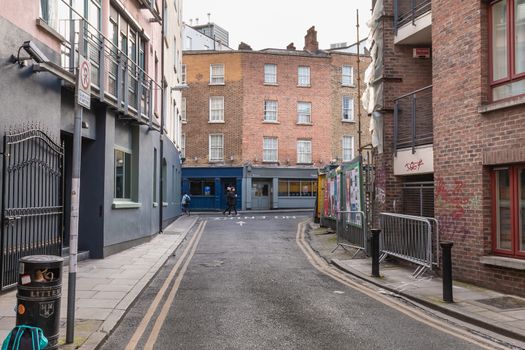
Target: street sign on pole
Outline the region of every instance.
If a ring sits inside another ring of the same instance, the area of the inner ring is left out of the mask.
[[[77,80],[77,100],[78,104],[90,110],[90,104],[91,82],[91,66],[90,62],[81,55],[79,55],[79,62]]]

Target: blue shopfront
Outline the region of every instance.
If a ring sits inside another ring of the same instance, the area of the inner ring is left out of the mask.
[[[191,197],[191,210],[215,211],[224,209],[226,204],[226,188],[234,186],[237,194],[237,209],[242,209],[243,185],[243,167],[228,167],[212,168],[182,167],[182,189],[183,193],[189,193]]]

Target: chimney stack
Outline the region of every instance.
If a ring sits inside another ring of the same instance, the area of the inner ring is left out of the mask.
[[[295,47],[293,42],[289,44],[287,44],[289,45],[285,48],[290,51],[295,51],[296,49],[296,47]]]
[[[311,26],[313,27],[309,28],[305,37],[305,43],[304,50],[306,51],[316,53],[319,49],[319,45],[317,39],[317,33],[315,29],[315,26]]]
[[[195,18],[196,25],[198,26],[199,22],[199,18]]]
[[[238,50],[248,50],[252,51],[252,50],[251,46],[243,42],[241,42],[238,47]]]

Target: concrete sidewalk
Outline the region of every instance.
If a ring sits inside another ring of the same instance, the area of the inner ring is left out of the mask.
[[[62,349],[94,349],[111,331],[123,316],[128,308],[182,242],[198,218],[190,216],[182,216],[166,228],[163,234],[158,235],[149,242],[110,256],[102,260],[87,260],[78,262],[75,326],[75,344],[59,346]],[[15,325],[16,290],[0,295],[0,340],[3,340]],[[62,286],[61,315],[61,321],[59,343],[64,344],[66,331],[68,269],[65,265]]]
[[[361,252],[353,259],[354,250],[347,251],[340,247],[334,252],[332,251],[336,246],[336,236],[328,230],[312,223],[309,230],[310,244],[315,251],[325,259],[341,269],[381,288],[385,293],[411,300],[424,306],[455,318],[509,338],[515,339],[521,342],[525,342],[525,299],[516,296],[500,293],[468,284],[454,281],[453,288],[454,303],[444,303],[442,297],[442,279],[433,273],[428,273],[417,279],[411,276],[415,269],[388,262],[380,263],[380,278],[371,277],[371,258],[365,258]]]

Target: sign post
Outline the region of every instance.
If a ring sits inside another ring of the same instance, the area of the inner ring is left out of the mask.
[[[81,160],[81,148],[83,107],[90,109],[91,71],[91,66],[88,60],[83,57],[84,53],[84,22],[80,19],[79,28],[78,56],[77,81],[75,94],[73,146],[72,169],[71,205],[70,214],[70,258],[69,263],[68,286],[67,315],[66,334],[66,343],[70,344],[74,342],[75,304],[77,263],[78,243],[79,211],[80,180]]]

